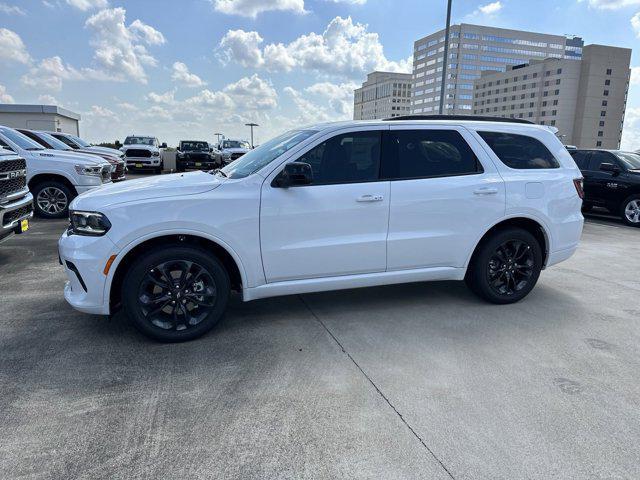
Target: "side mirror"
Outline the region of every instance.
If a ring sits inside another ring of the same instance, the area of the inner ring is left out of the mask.
[[[619,173],[620,173],[620,167],[614,164],[610,163],[602,163],[600,166],[600,170],[602,171],[611,173],[615,175]]]
[[[311,166],[307,163],[301,162],[293,162],[286,165],[280,174],[276,177],[272,183],[272,186],[279,188],[287,188],[291,186],[297,186],[310,185],[313,180],[313,174]]]
[[[166,149],[167,147],[167,146],[166,142],[163,142],[160,146],[160,148]]]

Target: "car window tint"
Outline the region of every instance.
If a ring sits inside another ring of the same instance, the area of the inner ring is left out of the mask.
[[[313,172],[313,185],[344,183],[366,182],[378,179],[380,151],[381,131],[369,131],[367,132],[349,133],[336,136],[318,145],[300,157],[297,161],[310,164]]]
[[[478,159],[460,133],[454,130],[394,130],[389,132],[388,140],[385,144],[385,150],[382,174],[383,178],[398,179],[427,178],[431,177],[452,176],[478,173],[483,171]]]
[[[559,168],[559,164],[552,154],[543,143],[533,137],[501,132],[488,132],[478,132],[479,134],[502,162],[510,168],[519,169],[538,169]]]
[[[608,152],[599,151],[595,151],[591,153],[591,158],[589,164],[589,170],[594,171],[599,171],[601,163],[608,163],[616,165],[618,164],[616,159],[614,155]]]
[[[579,169],[584,170],[588,169],[589,152],[585,151],[571,151],[570,153]]]

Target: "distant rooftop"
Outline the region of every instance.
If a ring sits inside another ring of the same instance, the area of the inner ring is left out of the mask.
[[[18,104],[0,104],[0,113],[37,113],[54,114],[80,121],[81,115],[64,108],[53,105],[40,105]]]

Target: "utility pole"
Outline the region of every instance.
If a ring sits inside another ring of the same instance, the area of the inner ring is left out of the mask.
[[[222,136],[224,139],[224,135],[221,133],[214,133],[214,134],[217,138],[217,143],[219,146],[220,142],[220,137]]]
[[[444,52],[442,75],[441,84],[441,91],[439,109],[439,113],[441,116],[444,112],[444,104],[446,93],[447,68],[448,64],[449,39],[450,37],[450,24],[451,16],[452,0],[448,0],[446,23],[445,41]]]
[[[258,127],[259,125],[255,123],[247,123],[249,124],[245,124],[245,126],[249,126],[251,130],[251,146],[252,150],[254,148],[253,141],[253,129],[254,127]]]

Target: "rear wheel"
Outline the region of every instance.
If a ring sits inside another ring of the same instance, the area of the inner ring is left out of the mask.
[[[39,216],[45,218],[64,218],[68,216],[68,210],[69,204],[75,195],[72,192],[66,185],[60,182],[47,180],[37,184],[33,190],[35,213]]]
[[[527,231],[519,228],[507,228],[497,232],[480,245],[473,258],[466,279],[468,285],[477,295],[490,302],[498,304],[505,304],[517,302],[526,296],[533,288],[537,282],[542,268],[543,259],[541,246],[533,235]]]
[[[627,225],[631,226],[640,227],[640,195],[633,195],[624,201],[621,206],[621,218]]]
[[[195,339],[213,328],[224,315],[230,292],[230,283],[228,274],[220,261],[198,248],[172,245],[159,248],[137,259],[126,274],[122,288],[122,295],[124,310],[134,326],[144,334],[156,340],[166,342],[177,342]]]

